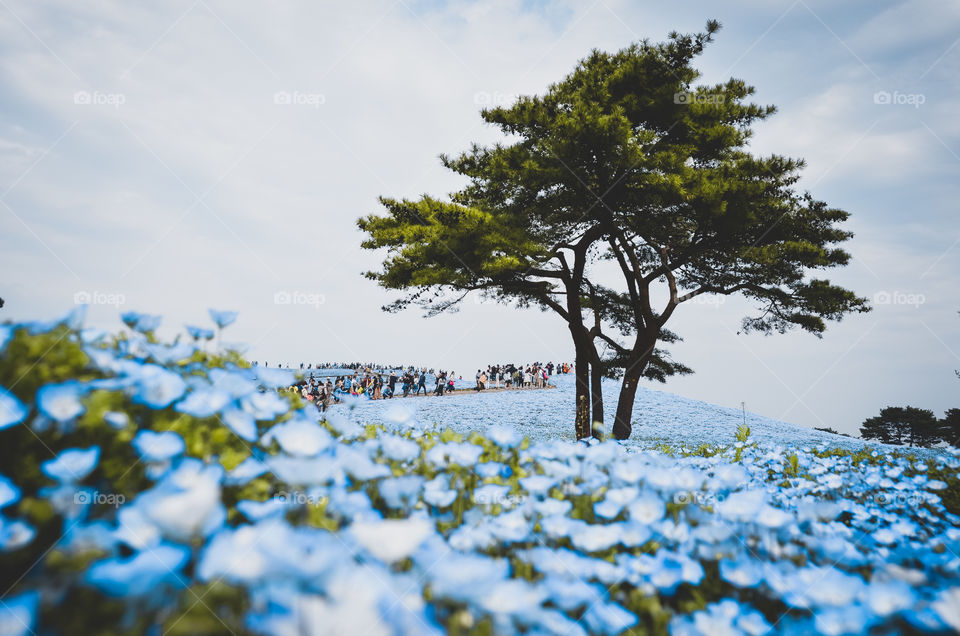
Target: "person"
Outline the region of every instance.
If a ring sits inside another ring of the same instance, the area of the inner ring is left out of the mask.
[[[391,371],[389,376],[388,383],[388,397],[392,397],[395,391],[396,387],[397,379],[398,379],[396,373],[393,371]]]
[[[485,372],[481,372],[479,379],[478,386],[478,390],[483,390],[486,388],[486,384],[488,380],[488,376]]]
[[[441,373],[436,376],[436,386],[434,392],[435,396],[442,396],[444,388],[444,381],[443,374]]]
[[[420,373],[420,374],[415,395],[419,395],[420,390],[422,389],[426,397],[427,393],[425,384],[426,382],[426,372],[424,371]]]

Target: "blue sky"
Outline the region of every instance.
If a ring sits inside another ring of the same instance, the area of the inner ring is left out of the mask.
[[[799,333],[769,337],[735,334],[749,306],[737,300],[684,307],[671,324],[685,339],[673,352],[698,373],[668,382],[669,391],[802,424],[852,431],[883,406],[911,404],[937,410],[960,406],[960,316],[956,282],[960,271],[960,118],[960,5],[932,1],[770,2],[504,2],[373,1],[357,3],[261,3],[191,0],[147,6],[108,1],[39,3],[5,0],[0,5],[0,295],[6,299],[3,319],[49,317],[66,311],[77,298],[91,298],[90,323],[118,329],[118,311],[132,309],[165,315],[161,333],[171,337],[187,322],[202,322],[211,306],[242,312],[227,339],[248,344],[250,358],[294,363],[318,359],[375,359],[426,364],[468,372],[487,362],[570,358],[569,333],[554,315],[468,301],[458,314],[425,320],[416,310],[389,316],[378,309],[392,298],[359,275],[377,265],[377,255],[361,251],[354,219],[377,210],[376,197],[447,193],[461,184],[438,163],[437,156],[498,138],[477,116],[481,106],[545,90],[593,48],[613,50],[643,38],[661,40],[672,30],[694,32],[712,17],[725,25],[699,63],[707,84],[738,76],[757,87],[756,102],[777,104],[779,114],[757,127],[752,149],[807,159],[803,188],[851,213],[853,263],[832,278],[879,302],[873,312],[831,326],[823,340]]]

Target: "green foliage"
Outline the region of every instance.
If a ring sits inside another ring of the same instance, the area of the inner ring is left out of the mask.
[[[865,439],[876,439],[884,443],[902,445],[908,444],[912,446],[930,447],[941,441],[940,430],[937,419],[932,411],[910,406],[905,407],[889,407],[882,409],[879,415],[866,419],[860,429],[861,436]]]

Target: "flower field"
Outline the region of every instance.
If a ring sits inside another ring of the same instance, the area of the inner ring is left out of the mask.
[[[960,630],[960,456],[943,451],[923,455],[826,436],[817,443],[775,443],[764,422],[726,423],[717,432],[687,439],[672,431],[634,443],[574,443],[487,412],[485,421],[454,401],[509,400],[555,401],[557,426],[568,427],[566,390],[413,400],[419,409],[460,408],[470,425],[457,425],[390,403],[336,407],[326,418],[284,387],[294,380],[291,372],[250,367],[236,354],[203,351],[212,331],[192,327],[192,341],[156,342],[157,317],[126,315],[131,331],[119,336],[82,328],[80,311],[61,321],[0,326],[0,579],[0,634],[513,634],[743,634],[950,633]],[[211,312],[220,330],[236,317]]]

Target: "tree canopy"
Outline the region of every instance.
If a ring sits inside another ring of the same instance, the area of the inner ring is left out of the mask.
[[[388,250],[382,269],[366,275],[386,288],[408,292],[387,308],[397,310],[416,302],[431,314],[448,310],[473,291],[522,307],[535,306],[557,313],[569,326],[576,353],[577,398],[576,437],[597,435],[604,416],[598,381],[605,375],[622,375],[623,381],[612,433],[620,439],[629,436],[637,382],[642,376],[658,380],[690,371],[657,345],[680,339],[665,326],[678,307],[703,294],[741,295],[755,302],[757,312],[743,319],[743,329],[771,333],[797,328],[819,335],[828,321],[868,309],[865,299],[813,273],[848,264],[849,254],[836,246],[852,236],[839,226],[849,215],[795,188],[804,162],[779,155],[755,156],[746,150],[754,124],[773,114],[776,108],[748,102],[755,89],[737,78],[713,85],[695,85],[701,74],[692,65],[720,27],[712,20],[701,34],[673,34],[663,43],[639,42],[613,54],[594,50],[566,77],[539,96],[523,96],[510,106],[482,110],[481,117],[503,133],[503,141],[487,146],[475,145],[457,156],[441,156],[442,165],[467,179],[467,184],[444,200],[425,195],[417,200],[381,198],[386,214],[361,217],[359,227],[369,235],[362,247]],[[594,273],[599,260],[612,260],[621,275],[612,281]]]

